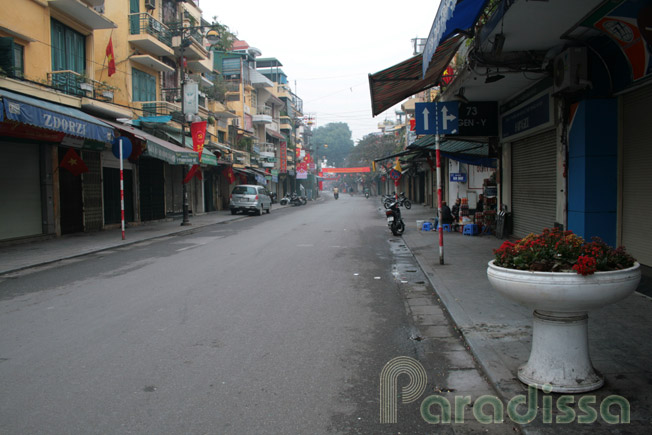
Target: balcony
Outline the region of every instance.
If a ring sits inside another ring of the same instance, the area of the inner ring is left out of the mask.
[[[110,29],[119,27],[114,22],[105,17],[103,13],[99,12],[103,7],[104,1],[96,0],[87,0],[83,1],[75,0],[48,0],[48,6],[65,14],[73,18],[93,30]]]
[[[285,98],[290,99],[291,97],[291,92],[289,86],[285,84],[277,84],[277,88],[276,90],[278,99],[279,98]]]
[[[150,14],[144,13],[137,13],[135,14],[130,14],[129,19],[130,32],[128,40],[134,46],[148,53],[158,56],[174,56],[174,51],[172,48],[172,43],[171,32],[167,26],[153,18]]]
[[[142,110],[142,116],[148,117],[149,116],[157,116],[172,115],[176,113],[181,113],[181,106],[177,104],[166,101],[144,101],[140,102],[133,102],[136,110]]]
[[[280,118],[280,129],[283,130],[292,130],[292,122],[290,117],[285,115],[281,115]]]
[[[273,120],[271,116],[269,115],[263,114],[259,114],[257,115],[253,115],[252,119],[254,124],[271,124]]]
[[[63,92],[66,94],[81,97],[88,97],[98,100],[112,103],[114,98],[114,88],[104,83],[87,78],[76,72],[68,70],[62,71],[54,71],[48,73],[48,85],[53,88]]]
[[[253,124],[272,124],[273,120],[272,113],[272,109],[268,107],[259,107],[257,110],[257,114],[253,115]]]
[[[169,23],[169,26],[172,37],[172,46],[177,57],[185,57],[189,63],[200,61],[205,61],[210,58],[209,53],[204,46],[204,34],[198,29],[191,29],[185,28],[182,23]],[[209,69],[212,71],[212,64]],[[207,63],[205,66],[209,67]]]

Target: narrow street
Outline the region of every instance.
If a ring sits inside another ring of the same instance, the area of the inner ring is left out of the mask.
[[[421,400],[429,394],[458,395],[493,394],[433,295],[433,291],[400,238],[390,236],[377,198],[343,195],[336,202],[326,192],[324,200],[200,229],[191,235],[168,237],[82,257],[42,270],[25,272],[0,281],[0,381],[4,388],[0,401],[0,432],[4,434],[117,433],[199,434],[320,433],[423,433],[434,430],[420,415]],[[398,355],[417,359],[429,373],[426,391],[415,403],[398,404],[398,423],[382,424],[379,420],[379,378],[384,365]],[[479,426],[467,408],[465,425],[437,426],[438,433],[514,433],[513,424]],[[452,388],[455,379],[467,389]]]

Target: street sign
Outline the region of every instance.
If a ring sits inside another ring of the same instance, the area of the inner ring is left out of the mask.
[[[450,181],[453,182],[466,183],[467,179],[467,174],[465,173],[451,173],[450,176]]]
[[[455,101],[450,102],[441,102],[415,103],[415,131],[417,135],[428,134],[458,134],[458,120],[459,104]]]

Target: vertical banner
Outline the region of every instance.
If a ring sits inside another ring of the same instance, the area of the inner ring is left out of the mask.
[[[207,122],[205,121],[201,121],[199,122],[195,122],[191,124],[191,132],[193,143],[193,150],[199,154],[198,159],[200,162],[203,151],[205,139],[206,126]],[[199,164],[194,164],[190,170],[186,175],[183,181],[184,184],[189,182],[193,176],[197,175],[201,181],[202,177]]]
[[[281,141],[280,144],[280,165],[279,172],[282,173],[287,173],[287,142],[285,141]]]

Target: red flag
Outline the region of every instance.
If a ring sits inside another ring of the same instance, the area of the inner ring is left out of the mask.
[[[201,180],[203,179],[200,169],[200,168],[198,164],[194,164],[191,168],[186,175],[186,176],[183,181],[183,185],[189,182],[195,175]]]
[[[235,176],[233,172],[233,170],[231,166],[227,166],[223,171],[222,175],[226,177],[228,179],[229,183],[229,184],[233,184],[235,181]]]
[[[71,172],[74,176],[78,176],[82,173],[89,172],[89,170],[79,155],[75,152],[73,148],[69,148],[69,149],[61,161],[59,166]]]
[[[113,75],[116,71],[115,59],[114,54],[113,46],[112,42],[112,38],[110,37],[108,44],[106,48],[106,56],[108,60],[108,75],[109,77]]]

